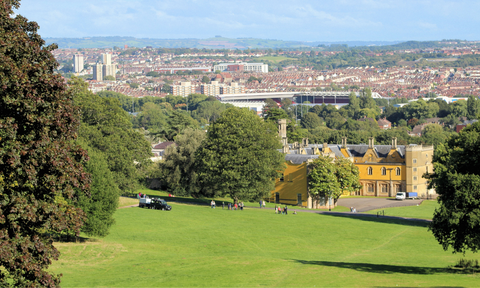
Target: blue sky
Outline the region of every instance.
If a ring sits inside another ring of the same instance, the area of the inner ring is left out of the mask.
[[[40,25],[41,37],[131,36],[141,38],[175,39],[184,38],[208,38],[218,35],[231,38],[249,37],[285,40],[312,41],[392,41],[457,39],[480,40],[480,1],[410,0],[305,0],[301,1],[267,0],[216,1],[204,0],[60,0],[21,0],[21,7],[17,12]]]

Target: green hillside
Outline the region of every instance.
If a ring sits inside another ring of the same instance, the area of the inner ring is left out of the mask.
[[[459,286],[466,287],[478,286],[480,279],[478,274],[458,274],[446,268],[456,262],[462,256],[443,251],[422,222],[396,221],[368,217],[362,218],[340,217],[301,212],[296,215],[275,215],[273,210],[248,208],[243,211],[231,211],[200,206],[171,203],[174,208],[170,212],[136,208],[119,209],[116,213],[116,224],[107,238],[80,243],[56,243],[62,254],[59,260],[52,265],[51,270],[63,274],[61,287],[307,287],[334,287]],[[470,259],[480,259],[478,254],[467,253],[466,257]]]

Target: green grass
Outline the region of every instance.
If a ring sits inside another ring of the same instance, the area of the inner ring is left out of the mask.
[[[460,256],[443,251],[423,223],[362,217],[341,217],[302,212],[295,215],[276,215],[272,210],[247,208],[243,211],[232,211],[210,208],[206,206],[181,204],[172,202],[173,210],[168,212],[137,208],[120,209],[115,213],[116,225],[112,227],[110,235],[101,240],[81,243],[55,243],[61,252],[60,259],[50,267],[54,273],[63,273],[61,287],[257,287],[261,286],[282,287],[326,286],[330,287],[413,286],[478,286],[480,275],[454,273],[444,268],[456,263]],[[480,259],[480,255],[466,254],[468,259]]]
[[[276,63],[278,63],[285,60],[291,60],[295,61],[299,59],[293,58],[291,58],[283,56],[264,56],[262,57],[256,58],[259,60],[267,60]]]
[[[384,210],[385,216],[391,216],[404,217],[424,219],[432,219],[435,208],[438,208],[439,206],[436,200],[425,200],[418,206],[409,206],[401,207],[385,208],[381,209],[371,210],[365,213],[372,214],[376,214]]]
[[[164,191],[155,190],[147,189],[142,189],[137,191],[147,195],[153,197],[161,197],[168,202],[178,202],[195,204],[199,204],[210,205],[212,198],[201,198],[183,197],[179,196],[175,197],[168,197],[169,193]],[[214,198],[217,206],[221,207],[223,201],[226,208],[229,202],[233,204],[233,200],[229,197],[224,197],[222,198]],[[337,212],[349,212],[350,208],[342,206],[338,206],[332,209],[332,211]],[[307,208],[293,205],[287,205],[289,210],[312,210]],[[259,202],[244,202],[245,207],[259,207]],[[279,205],[279,204],[266,202],[265,207],[274,209],[274,207]],[[320,211],[326,211],[329,209],[314,209]],[[286,204],[280,204],[283,208]]]

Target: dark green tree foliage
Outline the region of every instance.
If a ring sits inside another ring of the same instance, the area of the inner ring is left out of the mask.
[[[302,118],[301,123],[302,127],[310,130],[314,129],[320,126],[322,126],[323,122],[321,118],[316,114],[311,112],[309,112]]]
[[[173,141],[175,136],[182,132],[188,127],[194,128],[198,128],[198,122],[191,117],[186,111],[174,110],[171,114],[167,120],[167,129],[165,132],[165,136],[169,141]]]
[[[439,144],[444,142],[447,136],[444,132],[442,126],[438,124],[430,124],[426,126],[422,132],[422,140],[423,140],[425,144],[437,146]]]
[[[467,104],[467,117],[470,119],[475,119],[479,116],[480,110],[480,102],[478,98],[478,97],[471,95],[468,97]]]
[[[86,83],[78,78],[74,78],[69,83],[75,96],[75,102],[80,106],[82,115],[82,124],[80,129],[79,136],[90,147],[104,153],[104,156],[107,161],[109,170],[113,172],[115,180],[121,192],[131,192],[137,189],[139,182],[143,177],[138,168],[150,164],[151,151],[151,147],[142,134],[133,130],[128,114],[122,109],[118,100],[114,98],[102,98],[88,91]]]
[[[199,175],[199,183],[204,188],[203,195],[209,197],[230,195],[235,201],[242,200],[257,200],[267,196],[274,188],[275,180],[284,169],[284,155],[277,150],[282,147],[278,137],[278,130],[277,125],[263,120],[247,109],[228,108],[220,118],[209,127],[206,140],[196,154],[197,163],[196,170]]]
[[[82,164],[87,158],[86,152],[73,143],[79,126],[78,108],[73,103],[72,94],[68,92],[60,76],[53,73],[58,65],[50,51],[57,49],[55,45],[44,47],[45,43],[37,33],[38,25],[19,15],[14,16],[13,8],[19,9],[19,0],[0,0],[0,175],[0,287],[55,287],[59,285],[60,275],[51,274],[46,271],[52,260],[58,260],[59,253],[53,245],[52,234],[59,233],[68,230],[78,233],[83,220],[83,212],[71,205],[77,197],[76,190],[87,194],[89,187],[89,176],[83,170]]]
[[[179,196],[199,196],[200,186],[197,182],[197,173],[195,169],[195,154],[197,150],[201,145],[206,136],[205,132],[201,130],[195,130],[191,128],[186,128],[182,133],[176,136],[175,141],[176,145],[170,145],[165,152],[164,162],[160,163],[161,178],[166,182],[169,191]]]
[[[102,153],[91,148],[87,149],[90,158],[85,167],[86,172],[90,173],[92,178],[91,189],[90,188],[91,197],[87,197],[83,195],[79,197],[78,206],[86,213],[86,221],[80,230],[90,236],[94,236],[103,237],[107,235],[110,227],[115,223],[113,215],[117,208],[120,191],[114,177],[114,174],[109,170],[107,161]]]
[[[278,123],[278,120],[283,119],[289,119],[288,115],[285,111],[285,110],[277,108],[272,108],[265,112],[265,114],[264,119],[273,123]]]
[[[334,198],[335,204],[338,199],[345,191],[352,192],[359,190],[362,186],[360,182],[359,171],[358,167],[357,167],[349,160],[345,158],[339,158],[335,160],[335,174],[339,187],[341,191],[340,195],[336,194]]]
[[[342,193],[339,182],[337,180],[336,171],[336,167],[334,163],[332,158],[325,156],[321,155],[311,163],[311,169],[308,175],[308,180],[309,192],[316,197],[325,197],[334,199],[340,197]]]
[[[438,144],[433,157],[434,173],[427,176],[431,181],[430,186],[435,188],[439,196],[438,200],[440,207],[436,209],[431,223],[429,227],[437,240],[446,251],[450,246],[454,252],[460,252],[465,253],[468,249],[476,253],[480,248],[480,159],[477,154],[480,149],[480,121],[465,128],[457,135],[452,137],[444,144]]]

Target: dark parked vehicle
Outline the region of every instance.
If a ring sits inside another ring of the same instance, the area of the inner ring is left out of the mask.
[[[139,207],[144,208],[154,209],[159,210],[164,210],[169,211],[173,208],[171,206],[167,204],[167,203],[164,199],[158,198],[145,198],[140,199]]]

